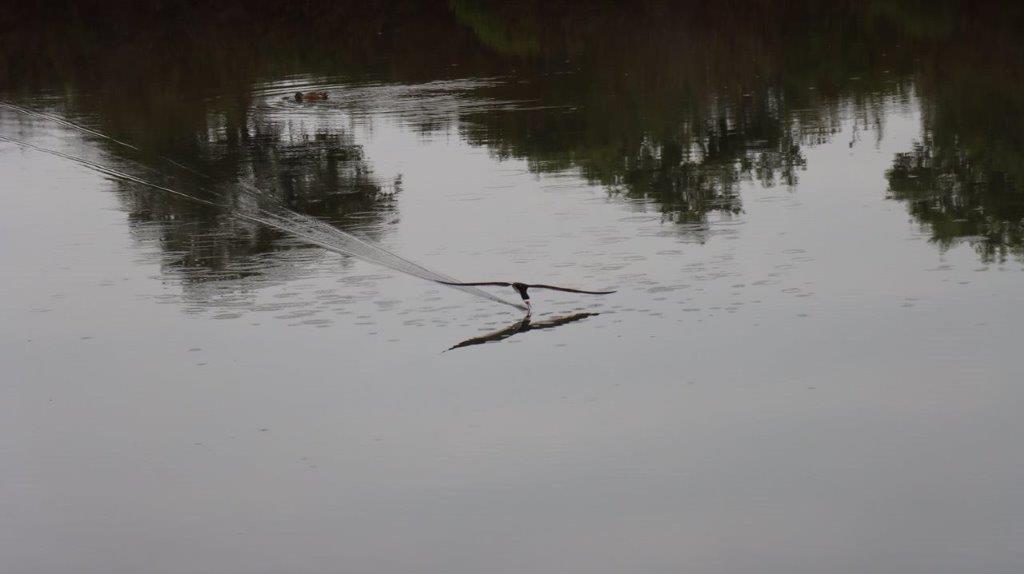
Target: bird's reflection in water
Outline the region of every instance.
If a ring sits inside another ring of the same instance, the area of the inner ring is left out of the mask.
[[[468,339],[459,343],[448,349],[448,351],[464,347],[499,341],[506,339],[514,335],[532,330],[550,329],[601,314],[596,312],[586,312],[552,318],[542,321],[533,321],[530,315],[525,316],[522,320],[506,328],[484,335]]]

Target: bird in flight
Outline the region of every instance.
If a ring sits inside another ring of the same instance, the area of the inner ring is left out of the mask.
[[[527,290],[531,288],[553,290],[574,293],[601,295],[614,293],[617,292],[613,290],[603,291],[597,291],[583,290],[563,287],[541,284],[529,284],[518,282],[455,282],[437,281],[442,284],[456,286],[487,286],[510,287],[516,290],[521,297],[527,307],[528,312],[531,308],[530,297]]]

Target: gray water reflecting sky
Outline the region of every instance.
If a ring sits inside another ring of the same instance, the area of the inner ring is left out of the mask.
[[[592,311],[586,319],[446,352],[452,345],[518,324],[516,311],[325,250],[96,173],[73,162],[0,141],[0,363],[0,458],[0,552],[10,572],[863,572],[1019,572],[1024,563],[1024,459],[1018,446],[1024,368],[1016,358],[1024,305],[1013,135],[935,86],[927,63],[853,64],[826,96],[826,76],[781,57],[796,48],[737,33],[773,47],[751,74],[772,76],[734,95],[694,79],[687,59],[632,98],[610,80],[623,61],[592,64],[618,46],[550,48],[548,35],[527,25],[496,33],[486,9],[460,2],[415,16],[436,29],[440,62],[459,41],[478,48],[433,69],[399,47],[379,61],[342,62],[332,75],[302,63],[263,65],[261,80],[169,105],[144,83],[145,102],[127,105],[83,71],[64,93],[46,87],[45,69],[7,90],[3,100],[68,117],[148,147],[138,155],[50,121],[0,109],[0,134],[196,191],[203,186],[162,164],[158,152],[199,167],[217,181],[208,188],[230,196],[238,176],[274,189],[290,204],[439,271],[465,279],[510,279],[620,290],[602,298],[535,292],[536,323]],[[935,26],[862,39],[870,53],[914,36],[919,61],[946,49]],[[327,89],[329,101],[300,105],[286,97],[298,89]],[[732,63],[729,47],[713,46],[691,58]],[[551,70],[561,48],[581,61],[579,69]],[[976,112],[960,125],[944,113],[951,108]],[[1012,119],[1019,106],[990,97]],[[966,75],[963,84],[991,84]]]

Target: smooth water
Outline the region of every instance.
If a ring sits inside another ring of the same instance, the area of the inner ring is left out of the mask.
[[[38,112],[33,116],[0,106],[0,135],[215,203],[199,203],[9,141],[0,144],[0,568],[13,573],[544,572],[1017,573],[1024,567],[1024,465],[1020,341],[1024,319],[1024,11],[1014,4],[907,3],[706,5],[512,6],[461,2],[194,9],[119,7],[116,14],[26,8],[1,19],[0,100]],[[254,213],[254,187],[294,212],[460,280],[520,281],[619,291],[606,297],[531,290],[535,313],[526,321],[520,311],[315,245],[236,213]],[[294,92],[323,90],[327,101],[295,102]]]

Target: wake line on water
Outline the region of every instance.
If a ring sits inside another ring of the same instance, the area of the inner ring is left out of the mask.
[[[133,183],[171,194],[190,201],[227,210],[228,214],[239,219],[268,226],[333,252],[349,256],[448,287],[485,299],[526,311],[525,306],[511,302],[475,287],[449,285],[459,281],[450,276],[433,271],[400,256],[378,245],[366,241],[315,218],[292,210],[282,205],[274,198],[255,186],[239,181],[238,186],[252,199],[272,203],[271,207],[251,206],[248,212],[236,207],[200,198],[73,155],[39,146],[31,143],[0,135],[0,140],[71,161],[112,178]],[[0,106],[34,116],[57,121],[62,124],[111,141],[138,151],[135,147],[95,131],[47,114],[43,114],[1,102]],[[166,158],[162,158],[175,166],[200,176],[206,177],[197,171]]]
[[[4,102],[0,102],[0,106],[23,114],[49,120],[62,125],[114,142],[120,145],[137,151],[141,151],[137,147],[104,134],[72,122],[55,115],[37,111]]]

